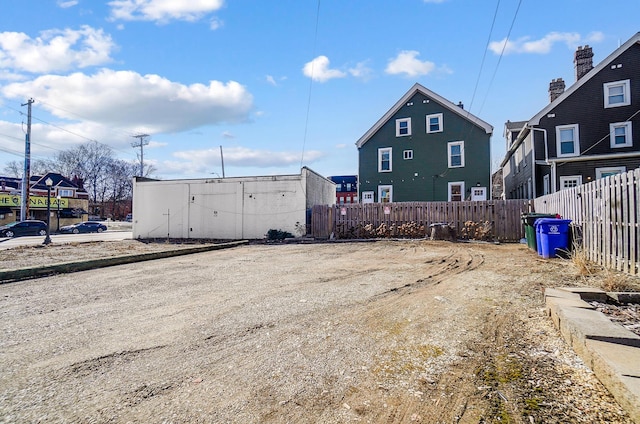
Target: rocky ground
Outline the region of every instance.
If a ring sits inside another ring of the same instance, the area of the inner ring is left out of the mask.
[[[255,245],[0,285],[0,422],[222,422],[255,423],[348,422],[395,423],[627,423],[631,420],[578,357],[566,346],[544,311],[543,288],[586,285],[639,289],[638,279],[589,267],[589,271],[569,260],[542,260],[523,246],[419,241],[313,244]],[[128,241],[0,251],[0,261],[5,269],[92,257],[179,247]]]

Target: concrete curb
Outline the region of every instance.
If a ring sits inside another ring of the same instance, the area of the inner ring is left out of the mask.
[[[545,300],[547,312],[565,340],[591,369],[597,377],[636,423],[640,423],[640,336],[615,323],[584,300],[600,300],[619,297],[619,293],[608,294],[602,290],[586,288],[559,288],[545,290]]]
[[[65,263],[47,266],[30,268],[25,268],[0,272],[0,284],[4,284],[9,283],[52,275],[76,272],[99,268],[164,258],[205,252],[241,246],[250,243],[246,240],[237,241],[197,247],[131,255],[127,255],[91,260]]]

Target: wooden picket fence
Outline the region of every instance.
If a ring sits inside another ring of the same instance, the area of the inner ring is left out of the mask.
[[[474,228],[482,227],[486,239],[502,241],[518,241],[524,237],[521,214],[531,211],[532,203],[528,200],[490,200],[492,201],[442,202],[415,202],[327,205],[314,206],[312,210],[311,233],[315,238],[326,239],[332,236],[337,239],[382,237],[415,238],[424,237],[430,234],[429,226],[433,224],[444,223],[454,227],[458,235],[469,233],[470,225]]]
[[[640,169],[596,180],[590,183],[561,191],[535,199],[534,203],[536,212],[547,213],[557,213],[570,220],[582,229],[582,246],[589,260],[608,268],[636,275],[640,273],[640,250],[638,246],[640,239]]]

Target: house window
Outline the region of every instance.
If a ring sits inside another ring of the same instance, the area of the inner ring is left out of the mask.
[[[624,166],[621,166],[617,167],[610,167],[596,168],[596,178],[599,179],[626,172],[626,167]]]
[[[60,189],[59,188],[58,193],[61,197],[73,197],[74,195],[74,194],[73,190],[65,189]]]
[[[464,182],[448,182],[448,201],[452,202],[455,201],[462,201],[464,198]]]
[[[448,168],[457,168],[466,166],[465,165],[464,150],[464,141],[458,141],[454,142],[448,142]]]
[[[556,139],[557,155],[558,157],[579,156],[580,153],[579,148],[579,139],[578,124],[571,125],[557,126],[556,129]]]
[[[362,203],[374,203],[374,192],[372,191],[365,191],[367,192],[362,192]],[[353,201],[357,201],[355,197]]]
[[[390,185],[380,185],[382,186],[378,186],[378,195],[379,203],[387,203],[392,202],[392,186]]]
[[[624,80],[622,81],[610,82],[604,84],[604,107],[607,108],[630,105],[631,101],[630,96],[630,80]]]
[[[581,175],[578,175],[574,176],[561,176],[560,179],[560,190],[565,189],[572,188],[578,186],[582,184],[582,177]]]
[[[411,134],[411,118],[402,118],[400,119],[396,119],[396,137],[406,136],[410,136]]]
[[[403,153],[403,157],[405,160],[409,160],[413,159],[413,150],[404,150]]]
[[[378,172],[392,172],[392,148],[379,148],[378,151]]]
[[[633,145],[632,140],[632,122],[621,122],[617,123],[610,124],[610,144],[611,148],[627,147],[631,147]]]
[[[443,131],[443,113],[437,114],[426,115],[426,125],[427,133],[434,133]]]

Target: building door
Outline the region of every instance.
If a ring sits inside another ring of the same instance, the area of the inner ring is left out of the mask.
[[[392,186],[390,185],[380,185],[382,186],[378,186],[378,202],[381,203],[385,203],[392,202]]]
[[[464,200],[464,182],[448,182],[448,201],[460,201]]]
[[[473,187],[471,190],[471,201],[486,201],[487,199],[487,191],[486,187]]]

